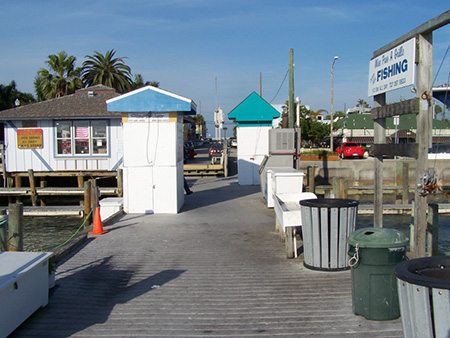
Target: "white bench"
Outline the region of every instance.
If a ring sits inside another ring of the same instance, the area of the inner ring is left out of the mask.
[[[296,227],[302,226],[301,210],[299,200],[310,199],[316,199],[317,197],[314,193],[306,192],[301,193],[289,193],[275,194],[274,199],[274,209],[276,216],[276,231],[279,232],[281,241],[285,242],[286,250],[286,258],[292,258],[297,257],[296,236]]]

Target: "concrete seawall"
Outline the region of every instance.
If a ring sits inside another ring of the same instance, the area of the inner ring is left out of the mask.
[[[355,159],[332,161],[300,161],[300,169],[306,173],[309,167],[315,167],[315,185],[321,185],[332,184],[333,177],[337,177],[346,179],[349,186],[366,186],[374,184],[374,159],[371,157],[360,160]],[[401,168],[402,162],[408,164],[409,168],[409,185],[413,187],[416,183],[416,160],[412,159],[399,160],[385,159],[383,162],[383,183],[388,186],[396,185],[397,178],[402,172]],[[438,184],[445,186],[450,185],[450,160],[440,159],[438,160],[429,160],[429,169],[435,171],[439,177]]]

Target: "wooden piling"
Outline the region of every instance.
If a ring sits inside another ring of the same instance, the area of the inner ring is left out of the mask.
[[[0,210],[0,250],[2,251],[6,251],[8,250],[7,239],[7,221],[8,217],[6,214],[6,209],[2,209],[4,210]]]
[[[23,203],[16,203],[8,205],[8,209],[9,216],[8,219],[8,243],[9,251],[23,251]]]
[[[295,240],[294,242],[295,232],[295,228],[293,227],[286,227],[285,238],[285,245],[286,255],[287,259],[294,258],[295,254],[296,249],[298,248],[294,247]]]
[[[89,181],[85,181],[84,184],[84,212],[85,226],[89,226],[92,222],[92,215],[90,215],[91,207],[91,182]]]
[[[39,197],[40,203],[41,206],[46,206],[46,198],[42,196]],[[40,187],[43,188],[47,187],[47,181],[43,180],[41,180],[40,183]]]
[[[439,208],[438,204],[433,203],[428,205],[427,226],[427,256],[434,256],[438,255],[439,227]]]
[[[35,181],[34,174],[32,169],[28,169],[28,175],[30,188],[31,194],[31,200],[32,206],[37,206],[37,199]]]
[[[348,197],[348,187],[347,180],[340,178],[334,177],[333,180],[333,188],[334,198],[338,198],[345,199]]]
[[[402,172],[402,203],[404,204],[408,204],[409,202],[409,164],[405,162],[401,162],[403,163]]]
[[[308,192],[316,193],[315,192],[315,167],[313,166],[309,166],[308,169]]]
[[[78,175],[77,178],[77,184],[79,188],[84,188],[84,176],[82,175]],[[80,205],[84,205],[84,199],[80,199],[79,202]]]
[[[117,172],[117,183],[118,193],[118,197],[123,197],[123,169],[118,169]]]

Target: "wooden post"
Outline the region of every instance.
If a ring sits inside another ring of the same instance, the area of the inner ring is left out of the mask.
[[[285,245],[286,255],[287,259],[294,258],[295,254],[296,249],[298,248],[294,247],[295,240],[294,242],[295,232],[295,228],[293,227],[286,227],[285,236]]]
[[[32,169],[29,169],[28,172],[29,182],[31,194],[31,198],[32,206],[36,206],[37,204],[36,188],[35,183],[34,174]]]
[[[292,48],[290,48],[289,51],[289,95],[288,99],[289,103],[288,110],[288,124],[289,128],[293,128],[295,124],[294,123],[294,91],[294,52]]]
[[[118,169],[117,172],[117,183],[118,193],[118,197],[123,197],[123,169]]]
[[[99,206],[99,189],[97,185],[97,180],[93,179],[90,179],[91,185],[91,205],[94,209]]]
[[[39,199],[40,201],[40,205],[42,206],[46,206],[46,201],[44,197],[40,197]],[[43,188],[47,187],[47,181],[43,180],[41,180],[40,183],[40,187]]]
[[[415,224],[414,218],[415,206],[415,202],[413,199],[411,202],[411,215],[410,234],[410,252],[413,256],[415,248],[414,244],[415,244],[413,240],[415,231],[414,223]]]
[[[431,99],[432,77],[432,32],[417,35],[417,73],[417,89],[416,89],[420,107],[417,117],[417,126],[416,141],[418,144],[418,156],[416,164],[416,180],[415,203],[415,231],[413,239],[415,243],[415,258],[425,257],[426,253],[426,231],[427,209],[427,195],[421,195],[418,188],[420,184],[420,176],[424,174],[428,169],[428,149],[430,146],[430,125],[429,118],[432,113]]]
[[[427,256],[438,256],[439,226],[439,209],[438,204],[428,204],[427,228],[428,244]]]
[[[348,190],[347,187],[348,187],[347,182],[345,179],[334,177],[333,180],[333,189],[334,197],[336,198],[345,199],[348,197],[347,190]]]
[[[308,191],[314,193],[315,193],[315,167],[313,166],[309,166],[308,169]]]
[[[8,209],[9,216],[8,221],[8,234],[9,238],[8,241],[9,251],[23,251],[23,205],[24,204],[20,203],[9,204]]]
[[[16,175],[14,178],[15,183],[15,187],[22,187],[22,183],[21,178],[19,175]],[[22,198],[19,196],[16,197],[16,202],[21,202]]]
[[[93,218],[91,214],[89,217],[89,214],[91,210],[91,182],[89,181],[85,181],[84,184],[84,210],[85,226],[89,226],[90,225]]]
[[[6,230],[8,225],[7,221],[8,217],[6,214],[6,210],[4,209],[0,211],[0,251],[6,251],[8,250],[7,239],[7,232]]]
[[[77,183],[79,188],[84,188],[84,176],[80,175],[78,175],[77,178]],[[80,199],[79,202],[80,205],[84,205],[84,199]]]
[[[374,227],[383,227],[383,155],[377,155],[374,159],[375,172],[374,191]],[[385,118],[374,119],[374,144],[386,144],[386,131],[385,124],[386,126]],[[384,93],[374,96],[374,107],[384,106],[386,102],[386,95],[387,94]]]
[[[7,181],[7,187],[9,188],[14,187],[14,182],[13,178],[9,175],[8,174]],[[13,198],[12,196],[8,196],[8,204],[14,203],[13,202]]]
[[[409,164],[405,162],[402,162],[403,166],[402,167],[403,172],[402,175],[402,204],[409,204]]]

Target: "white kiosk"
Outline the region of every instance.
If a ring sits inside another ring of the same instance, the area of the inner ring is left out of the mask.
[[[178,213],[184,203],[183,172],[183,115],[196,115],[196,105],[192,100],[152,86],[147,86],[107,101],[108,111],[122,112],[123,134],[123,207],[125,213]]]
[[[269,132],[272,128],[272,120],[280,116],[279,112],[255,92],[253,92],[243,101],[228,114],[228,118],[237,122],[237,133],[238,147],[237,151],[238,163],[238,181],[240,185],[260,185],[260,175],[258,170],[265,157],[269,154]]]

